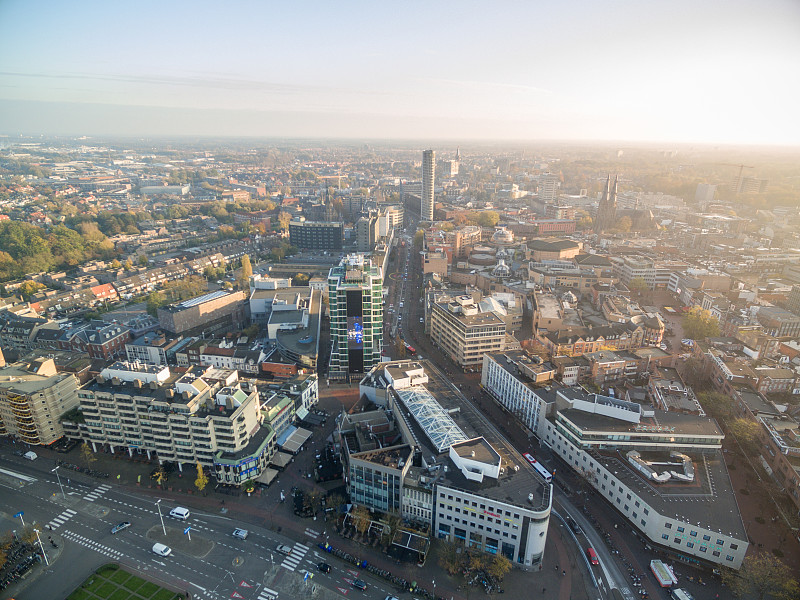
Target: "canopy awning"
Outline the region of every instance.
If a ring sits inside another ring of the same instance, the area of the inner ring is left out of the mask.
[[[300,447],[313,435],[311,431],[303,428],[297,428],[292,432],[284,442],[279,444],[282,450],[295,454],[299,451]]]
[[[279,471],[271,468],[266,468],[263,473],[256,478],[255,482],[268,486],[278,475]]]
[[[276,452],[271,460],[271,464],[272,464],[279,468],[285,468],[291,461],[293,456],[284,452]]]

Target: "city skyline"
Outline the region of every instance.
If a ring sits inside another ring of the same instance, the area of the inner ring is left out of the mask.
[[[91,2],[69,5],[6,2],[0,5],[0,133],[52,135],[170,135],[400,139],[549,140],[613,140],[726,144],[797,145],[800,129],[792,105],[800,90],[795,64],[800,52],[800,6],[786,0],[773,0],[757,5],[743,1],[696,6],[686,1],[654,6],[624,0],[600,5],[572,2],[555,4],[513,3],[497,7],[466,3],[410,4],[403,8],[355,3],[301,7],[242,2],[222,8],[210,3],[143,4],[135,10]]]

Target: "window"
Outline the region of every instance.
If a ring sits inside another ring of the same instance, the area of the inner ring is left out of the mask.
[[[727,555],[726,558],[727,561],[732,562],[733,562],[734,558],[732,555]]]
[[[713,551],[712,553],[714,557],[718,557],[720,556],[720,552],[718,551]]]
[[[684,527],[678,527],[677,530],[680,533],[684,533],[685,529]]]
[[[692,542],[687,542],[687,544],[686,544],[688,548],[692,548],[694,547],[694,543]]]
[[[675,544],[680,545],[681,541],[681,538],[677,537],[675,537],[673,541],[674,541]]]
[[[697,531],[692,530],[691,532],[690,530],[690,535],[693,537],[697,537]]]
[[[716,541],[717,545],[722,546],[724,546],[724,540],[720,539],[717,539]]]
[[[704,541],[710,541],[710,536],[708,535],[704,535],[703,538]]]
[[[644,511],[643,511],[646,516],[649,515],[649,509],[645,508]]]
[[[670,523],[666,523],[665,526],[665,528],[670,529],[672,528],[672,524]]]
[[[669,535],[667,534],[662,534],[662,538],[663,540],[667,540],[668,542],[669,538]]]
[[[700,552],[704,552],[703,553],[707,552],[707,547],[705,546],[701,546],[700,548]]]
[[[738,548],[738,544],[732,543],[730,545],[730,549],[733,550],[737,550]]]

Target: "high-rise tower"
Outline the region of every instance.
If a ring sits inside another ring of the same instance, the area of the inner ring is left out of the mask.
[[[594,232],[598,234],[610,229],[616,224],[616,208],[618,181],[617,175],[612,183],[609,175],[606,183],[606,187],[600,200],[594,226]]]
[[[342,259],[339,265],[332,268],[328,276],[328,282],[331,340],[332,344],[329,373],[331,378],[344,378],[351,374],[367,372],[381,360],[383,326],[382,281],[381,267],[372,264],[370,259],[361,254],[351,254]]]
[[[423,150],[422,171],[422,182],[421,205],[420,212],[422,221],[432,221],[434,214],[434,189],[436,160],[435,155],[435,151],[431,150]]]

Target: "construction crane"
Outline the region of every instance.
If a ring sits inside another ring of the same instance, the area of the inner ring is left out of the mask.
[[[713,163],[716,165],[730,166],[739,167],[739,171],[736,180],[735,178],[736,185],[734,191],[734,193],[738,194],[741,188],[742,182],[742,173],[744,168],[753,169],[756,167],[738,163]]]

